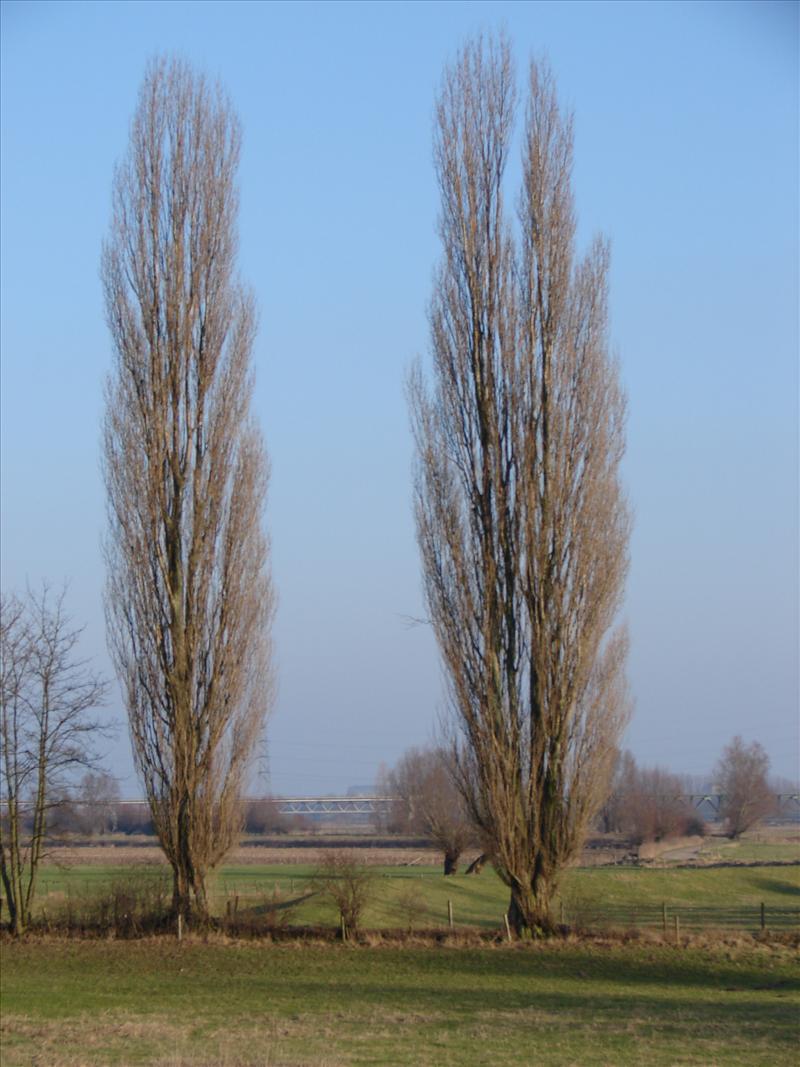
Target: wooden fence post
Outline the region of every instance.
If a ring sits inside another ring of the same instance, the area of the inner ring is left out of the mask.
[[[509,922],[508,917],[508,913],[504,913],[504,919],[505,927],[507,935],[507,939],[510,943],[512,940],[512,936]]]
[[[448,920],[450,929],[452,930],[454,925],[453,916],[453,909],[452,900],[448,898]]]
[[[666,903],[662,901],[662,926],[663,934],[666,938],[667,930],[667,910]]]
[[[177,916],[177,939],[180,943],[182,939],[182,914],[179,912]]]
[[[765,903],[762,901],[760,905],[760,921],[761,929],[764,930],[766,926],[765,919]]]
[[[679,917],[677,912],[674,917],[675,940],[676,944],[679,944],[680,936],[680,926]]]

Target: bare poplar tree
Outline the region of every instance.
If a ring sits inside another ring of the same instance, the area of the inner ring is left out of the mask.
[[[158,60],[148,67],[131,130],[128,154],[114,175],[112,228],[103,252],[102,279],[116,362],[108,383],[104,436],[104,471],[108,494],[107,619],[110,646],[126,700],[134,753],[160,841],[173,870],[175,915],[207,914],[206,875],[230,849],[241,826],[241,790],[270,702],[270,629],[273,601],[262,521],[268,474],[265,448],[250,412],[252,377],[250,359],[256,325],[255,301],[235,276],[238,197],[235,181],[240,149],[240,126],[225,96],[182,62]]]
[[[89,713],[105,701],[108,685],[76,652],[82,630],[74,625],[64,609],[65,592],[54,597],[46,584],[38,594],[30,592],[24,601],[11,594],[0,601],[0,806],[0,875],[13,933],[21,935],[28,925],[35,894],[39,866],[44,854],[49,821],[75,768],[95,765],[94,741],[103,728]]]
[[[503,183],[515,113],[514,75],[508,43],[479,40],[466,46],[444,76],[435,119],[435,165],[442,199],[439,226],[443,250],[430,308],[434,381],[429,389],[418,367],[411,375],[410,399],[417,446],[416,517],[428,607],[447,673],[458,732],[454,740],[460,785],[501,877],[511,889],[509,920],[518,932],[551,926],[550,904],[560,871],[579,847],[588,821],[602,802],[628,707],[624,670],[627,637],[614,627],[628,564],[629,517],[617,470],[624,450],[625,402],[607,340],[607,245],[598,238],[581,260],[574,255],[575,222],[571,186],[573,139],[571,119],[560,112],[551,73],[531,64],[516,239],[504,208]]]

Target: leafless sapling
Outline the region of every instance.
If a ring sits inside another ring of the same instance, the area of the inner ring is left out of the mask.
[[[39,592],[29,592],[23,600],[14,595],[3,596],[0,605],[0,830],[0,875],[13,933],[22,935],[30,921],[40,862],[44,856],[49,822],[55,807],[60,804],[75,769],[96,766],[96,739],[105,727],[91,714],[106,701],[108,683],[77,653],[82,629],[75,626],[65,609],[65,590],[55,595],[46,584]]]

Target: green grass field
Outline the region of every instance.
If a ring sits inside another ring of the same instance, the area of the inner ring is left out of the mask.
[[[797,831],[789,831],[786,835],[790,840],[776,840],[775,836],[754,830],[740,840],[730,840],[718,837],[708,837],[699,850],[699,857],[706,862],[731,862],[736,863],[769,862],[800,862],[800,838]]]
[[[800,925],[800,866],[693,869],[579,868],[566,871],[556,905],[556,918],[584,928],[659,928],[662,924],[662,905],[666,905],[670,931],[676,914],[683,929],[757,929],[760,924],[760,906],[763,901],[767,926],[775,930],[797,929]],[[455,926],[501,930],[509,893],[490,868],[478,876],[443,877],[438,868],[380,867],[374,869],[374,897],[362,924],[373,929],[442,927],[447,923],[448,900],[452,902]],[[239,914],[274,912],[292,925],[336,925],[337,917],[332,905],[320,894],[318,873],[312,866],[226,866],[212,882],[212,905],[219,916],[238,900]],[[59,869],[51,866],[43,869],[38,907],[54,917],[70,898],[76,907],[107,891],[110,884],[149,877],[167,877],[165,871],[94,866]]]
[[[288,1067],[292,1065],[609,1064],[775,1065],[794,1063],[800,988],[796,949],[754,938],[764,901],[768,930],[797,931],[800,918],[800,868],[775,866],[701,869],[585,868],[566,871],[560,897],[568,923],[579,928],[655,928],[656,934],[626,942],[595,937],[510,945],[458,936],[460,931],[500,932],[508,894],[493,872],[445,879],[436,867],[374,868],[374,898],[363,920],[365,930],[444,928],[450,900],[457,930],[440,944],[412,939],[402,947],[366,934],[367,944],[240,939],[228,933],[192,934],[179,945],[171,936],[130,941],[41,938],[2,942],[2,1067],[90,1067],[152,1064],[161,1067]],[[226,866],[211,885],[214,909],[219,916],[235,906],[251,931],[270,915],[296,925],[336,927],[337,914],[320,892],[319,872],[311,866]],[[87,910],[116,884],[168,881],[166,869],[128,867],[44,867],[39,904],[42,914]],[[674,939],[673,915],[678,914],[682,931],[723,929],[724,936]],[[668,937],[661,940],[662,902],[669,908]]]
[[[446,1067],[457,1064],[687,1064],[776,1065],[795,1063],[800,977],[790,949],[755,945],[676,949],[665,945],[549,943],[490,947],[400,947],[183,941],[162,938],[133,942],[35,940],[2,945],[2,1060],[4,1067],[156,1064],[168,1067],[382,1064]]]

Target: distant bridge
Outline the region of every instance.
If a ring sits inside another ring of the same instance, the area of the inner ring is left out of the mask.
[[[323,796],[251,798],[248,802],[253,803],[262,800],[275,804],[280,814],[318,815],[322,814],[351,815],[372,815],[388,812],[397,798],[390,796]]]
[[[705,804],[718,815],[726,798],[725,794],[708,792],[710,793],[682,794],[674,798],[689,804],[696,809],[700,809]],[[800,814],[800,793],[796,792],[773,794],[776,803],[774,816],[788,816]]]

